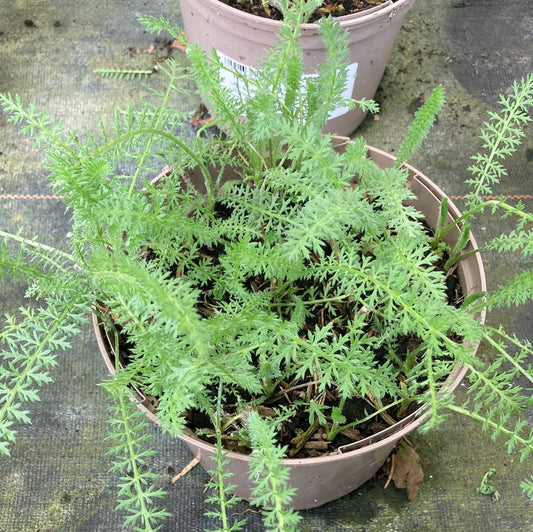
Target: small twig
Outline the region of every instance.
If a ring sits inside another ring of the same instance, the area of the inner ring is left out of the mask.
[[[412,442],[405,436],[404,435],[403,439],[409,446],[414,448],[414,446]],[[429,443],[428,445],[430,445]]]
[[[391,466],[390,470],[384,489],[387,489],[390,484],[391,481],[394,473],[395,465],[395,454],[392,454],[391,457]]]
[[[171,175],[174,171],[174,166],[171,166],[165,165],[162,170],[154,179],[154,181],[157,181],[164,177],[167,177]]]
[[[216,475],[211,475],[213,476],[210,476],[209,480],[206,484],[204,488],[202,493],[205,494],[209,489],[209,487],[210,483],[214,480],[215,476]]]
[[[376,398],[372,393],[368,392],[367,395],[370,401],[370,403],[375,409],[379,411],[382,408]],[[386,412],[384,411],[380,413],[381,418],[390,426],[392,426],[397,422]]]
[[[319,382],[315,380],[313,381],[306,382],[296,385],[289,384],[287,388],[281,390],[271,397],[266,403],[269,404],[276,401],[284,395],[289,403],[291,402],[287,394],[291,392],[299,389],[308,387],[310,385],[315,385]]]
[[[200,451],[198,451],[197,455],[176,475],[171,479],[171,484],[173,484],[183,477],[192,470],[195,466],[199,464],[201,455]]]
[[[294,449],[289,451],[289,456],[292,457],[294,456],[301,450],[311,437],[318,429],[320,425],[318,421],[315,421],[305,432],[296,437],[291,440],[291,444],[295,445]]]

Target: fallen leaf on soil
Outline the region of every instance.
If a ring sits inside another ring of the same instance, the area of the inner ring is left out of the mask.
[[[408,495],[408,499],[411,500],[416,496],[420,483],[424,477],[423,471],[420,465],[420,459],[413,447],[407,444],[402,441],[398,446],[392,458],[392,462],[390,476],[394,482],[395,486],[399,489],[407,488]]]
[[[154,54],[156,53],[156,49],[154,45],[153,44],[149,44],[151,45],[148,48],[144,49],[137,49],[137,53],[141,53]]]
[[[209,115],[208,109],[206,108],[204,104],[200,104],[197,108],[193,117],[190,118],[189,121],[194,127],[199,127],[211,122],[213,119]]]
[[[186,47],[184,43],[183,43],[177,39],[174,39],[170,45],[170,48],[174,48],[184,52],[186,51]]]

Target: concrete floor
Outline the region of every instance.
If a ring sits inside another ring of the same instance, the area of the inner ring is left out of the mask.
[[[470,155],[479,147],[477,136],[486,111],[496,105],[498,94],[506,91],[512,80],[533,71],[533,8],[530,0],[419,0],[408,14],[376,98],[383,107],[379,119],[368,118],[356,133],[377,147],[394,151],[421,100],[439,83],[447,90],[447,103],[432,134],[411,162],[440,185],[461,206]],[[122,531],[122,516],[115,511],[115,477],[109,473],[106,452],[106,395],[98,385],[106,373],[89,326],[68,353],[60,354],[54,375],[56,384],[43,389],[40,402],[32,407],[33,425],[21,428],[10,458],[0,458],[0,532]],[[146,49],[154,40],[136,21],[135,12],[165,16],[178,25],[182,22],[177,0],[91,0],[9,0],[0,4],[0,91],[17,92],[26,103],[32,101],[72,127],[95,122],[96,114],[110,115],[113,106],[139,100],[161,81],[155,76],[142,81],[97,80],[92,70],[113,67],[152,68],[152,55],[131,53],[127,49]],[[533,506],[517,485],[532,473],[531,462],[521,465],[516,454],[507,455],[503,447],[484,436],[476,423],[453,416],[434,433],[413,436],[425,474],[417,498],[409,502],[405,493],[392,487],[384,490],[385,478],[376,478],[345,498],[303,514],[302,531],[519,531],[533,530]],[[62,246],[69,230],[69,218],[47,189],[40,151],[15,134],[5,115],[0,115],[0,224],[9,231],[23,226],[25,234],[37,234],[42,241]],[[168,480],[191,460],[185,446],[152,428],[158,453],[152,464],[161,484],[169,485],[165,505],[172,515],[163,526],[164,531],[200,531],[211,525],[203,516],[205,473],[197,467],[172,486]],[[530,127],[526,141],[509,164],[509,178],[497,193],[521,198],[530,212],[533,206],[533,135]],[[514,327],[518,333],[533,340],[532,305],[517,310],[490,313],[490,322]],[[529,266],[518,257],[485,257],[489,285],[496,285],[514,270]],[[0,295],[0,310],[13,312],[22,304],[23,288],[7,284]],[[481,243],[501,230],[501,222],[486,215],[472,229]],[[491,467],[497,469],[492,481],[502,496],[498,502],[475,492],[484,474]],[[259,516],[244,503],[237,510],[249,517],[248,532],[263,531]],[[174,104],[191,113],[199,101],[182,99]]]

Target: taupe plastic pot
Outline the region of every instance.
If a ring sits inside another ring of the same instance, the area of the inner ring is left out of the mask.
[[[339,448],[336,454],[322,457],[299,459],[285,459],[284,464],[290,467],[290,484],[298,489],[291,506],[295,509],[307,509],[317,507],[348,494],[373,477],[393,450],[397,442],[423,424],[426,415],[421,408],[400,422],[368,438]],[[444,192],[424,175],[411,166],[406,165],[409,171],[408,185],[417,197],[409,203],[424,214],[427,223],[432,227],[436,225]],[[485,273],[479,254],[474,254],[460,262],[457,271],[465,296],[486,290]],[[236,495],[249,501],[252,487],[248,477],[250,456],[234,452],[226,452],[229,463],[227,470],[232,473],[231,483],[236,485]],[[194,456],[198,456],[202,467],[208,471],[214,469],[216,453],[214,446],[202,441],[191,430],[187,430],[179,437],[188,447]],[[103,325],[94,314],[93,324],[100,351],[111,374],[115,372],[114,358],[111,353],[110,341]],[[452,393],[467,373],[465,368],[456,365],[443,386],[445,393]],[[375,148],[369,148],[370,157],[382,168],[393,166],[395,158],[391,155]],[[142,403],[142,395],[137,391],[139,408],[154,422],[158,423],[157,416]],[[332,140],[338,151],[342,152],[351,139],[337,137]],[[458,218],[460,213],[456,206],[449,200],[449,220]],[[450,231],[444,239],[452,245],[458,237],[459,231]],[[467,249],[478,248],[473,236],[468,243]],[[483,323],[486,317],[484,313],[479,318]],[[226,179],[237,178],[227,174]],[[190,179],[195,183],[195,175]]]
[[[229,6],[218,0],[180,0],[182,18],[188,41],[196,43],[209,54],[215,48],[225,65],[247,75],[252,75],[252,69],[260,67],[260,61],[266,59],[267,52],[278,40],[277,35],[281,22],[250,14]],[[383,4],[356,14],[336,17],[342,30],[347,30],[349,34],[349,59],[348,78],[344,96],[357,99],[374,97],[405,15],[415,0],[389,0]],[[301,44],[304,55],[304,62],[309,74],[316,72],[316,67],[327,59],[322,38],[315,23],[302,24]],[[323,132],[348,136],[359,126],[366,115],[358,108],[350,111],[346,108],[339,108],[332,114]],[[222,72],[227,88],[237,91],[239,86],[236,77],[227,72]]]

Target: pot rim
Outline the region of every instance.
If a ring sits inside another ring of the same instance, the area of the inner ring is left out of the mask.
[[[387,18],[392,19],[399,10],[410,7],[416,0],[388,0],[382,4],[360,12],[335,17],[341,28],[346,29],[352,26],[369,23],[378,18]],[[239,19],[244,23],[253,27],[270,27],[274,32],[282,25],[281,21],[273,20],[269,18],[251,14],[226,4],[219,0],[190,0],[196,2],[202,1],[211,5],[213,10],[220,16]],[[311,31],[317,31],[320,26],[316,23],[304,23],[300,25],[303,33]]]

